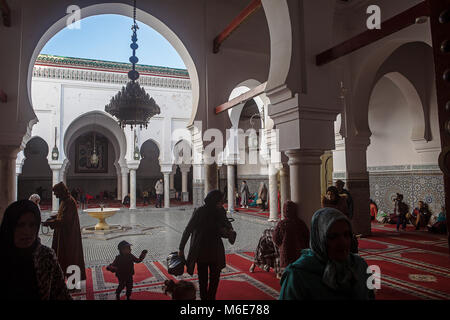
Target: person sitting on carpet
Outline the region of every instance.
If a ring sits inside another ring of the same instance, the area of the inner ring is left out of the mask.
[[[352,232],[351,222],[346,216],[336,209],[332,208],[324,208],[317,211],[312,217],[310,239],[310,249],[303,250],[299,259],[287,267],[282,277],[281,282],[280,300],[370,300],[375,298],[374,291],[368,288],[367,283],[369,276],[367,272],[368,266],[364,259],[357,255],[350,252]]]
[[[128,194],[124,197],[123,202],[124,207],[126,205],[130,205],[130,194]]]
[[[0,295],[0,300],[72,300],[64,280],[64,275],[54,251],[50,248],[41,244],[38,234],[41,221],[41,214],[39,208],[30,200],[21,200],[13,203],[6,209],[0,229],[0,253],[1,257],[0,270],[0,281],[2,288]]]
[[[172,280],[165,280],[163,290],[165,294],[170,293],[172,300],[196,300],[196,290],[195,285],[191,282],[183,280],[176,282]]]
[[[280,255],[280,266],[282,270],[299,258],[301,254],[301,250],[305,249],[309,247],[309,239],[310,237],[307,225],[298,216],[296,203],[290,201],[286,201],[283,206],[283,211],[285,219],[280,221],[275,228],[273,235],[273,241],[279,249]],[[276,276],[281,279],[281,273]]]
[[[410,216],[410,221],[416,228],[416,230],[418,230],[422,227],[424,227],[429,224],[428,223],[430,219],[431,215],[431,213],[428,208],[428,205],[422,201],[418,201],[418,207],[415,208],[412,212]]]
[[[326,195],[322,197],[322,208],[328,207],[337,209],[338,210],[348,217],[349,213],[347,204],[347,200],[339,195],[339,193],[338,189],[334,186],[331,186],[327,188],[327,190]]]
[[[122,290],[126,287],[126,294],[127,300],[131,300],[130,299],[132,292],[133,285],[134,263],[139,263],[143,261],[147,253],[147,249],[142,251],[139,258],[135,257],[131,252],[131,244],[126,241],[121,241],[118,245],[119,255],[115,259],[113,263],[107,266],[107,270],[115,273],[119,281],[118,289],[117,287],[116,292],[116,300],[120,300],[120,294]]]
[[[375,220],[375,219],[377,216],[378,212],[378,208],[376,203],[371,199],[369,199],[369,206],[370,210],[371,220]]]
[[[434,233],[442,234],[446,234],[447,233],[446,216],[445,208],[443,205],[441,208],[441,211],[437,217],[435,221],[432,225],[427,226],[429,232]]]

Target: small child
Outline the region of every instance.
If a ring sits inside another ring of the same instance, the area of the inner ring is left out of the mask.
[[[120,254],[116,257],[113,263],[107,266],[107,270],[115,273],[119,281],[119,285],[116,291],[116,299],[120,301],[120,294],[122,290],[126,287],[126,292],[127,300],[129,300],[132,292],[133,285],[134,263],[138,263],[142,262],[145,257],[147,253],[147,249],[142,251],[139,258],[136,258],[131,252],[131,244],[126,241],[121,241],[118,245],[118,249]]]
[[[196,300],[196,289],[193,283],[191,282],[182,280],[177,283],[176,283],[172,280],[166,280],[164,284],[164,286],[163,290],[165,294],[170,293],[172,297],[172,300]]]

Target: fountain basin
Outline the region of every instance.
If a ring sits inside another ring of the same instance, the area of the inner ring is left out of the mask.
[[[112,216],[117,213],[116,212],[120,210],[119,208],[93,208],[84,210],[83,211],[90,215],[90,216],[99,220],[99,222],[95,225],[94,229],[97,230],[108,230],[112,227],[106,223],[106,219]]]

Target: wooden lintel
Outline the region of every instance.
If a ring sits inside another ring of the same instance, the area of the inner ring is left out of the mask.
[[[413,7],[381,23],[381,29],[368,30],[336,46],[321,53],[316,56],[316,65],[320,66],[328,63],[375,42],[392,34],[416,23],[417,18],[430,15],[429,7],[426,0]]]
[[[252,14],[261,7],[261,0],[252,0],[252,2],[235,18],[233,20],[214,40],[213,45],[213,53],[218,53],[221,45],[225,40],[225,39],[229,37],[231,33],[235,30]]]
[[[227,102],[220,105],[215,108],[215,113],[218,114],[234,107],[242,103],[252,99],[264,93],[267,83],[268,82],[266,82],[246,92]]]
[[[7,0],[0,0],[0,9],[3,20],[3,25],[6,27],[10,27],[11,25],[11,11],[6,1]]]

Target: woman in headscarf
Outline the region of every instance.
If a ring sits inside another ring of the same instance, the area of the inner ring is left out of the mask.
[[[279,247],[280,257],[280,267],[284,268],[295,261],[300,257],[302,250],[309,247],[309,242],[310,234],[307,225],[298,216],[296,203],[290,201],[286,201],[283,206],[283,211],[285,218],[278,223],[273,233],[273,242]]]
[[[40,210],[32,201],[26,200],[21,200],[13,203],[6,209],[0,229],[0,253],[1,257],[0,270],[0,281],[2,288],[0,295],[0,299],[17,300],[72,300],[64,281],[64,276],[55,254],[53,250],[41,244],[38,235],[41,219]]]
[[[317,211],[312,218],[311,226],[310,249],[303,250],[300,258],[286,268],[281,281],[282,286],[279,298],[281,300],[344,300],[349,299],[366,300],[375,298],[373,290],[368,289],[367,282],[369,276],[367,263],[357,255],[350,253],[352,230],[350,220],[339,211],[333,208],[324,208]]]
[[[179,255],[184,258],[184,249],[188,239],[192,235],[189,251],[186,263],[187,267],[187,271],[191,276],[194,271],[195,264],[197,264],[199,282],[200,296],[202,300],[215,300],[216,293],[219,283],[221,270],[226,266],[224,245],[221,238],[224,237],[229,239],[233,245],[236,234],[226,216],[226,212],[223,206],[223,194],[218,190],[214,190],[209,192],[204,200],[205,204],[194,211],[190,220],[183,233],[179,248]],[[209,270],[209,287],[208,284],[208,268]]]
[[[349,212],[347,204],[347,200],[340,196],[338,190],[335,186],[331,186],[327,188],[327,192],[325,196],[323,197],[322,198],[322,208],[328,207],[330,208],[334,208],[338,210],[344,214],[345,216],[349,217]]]

